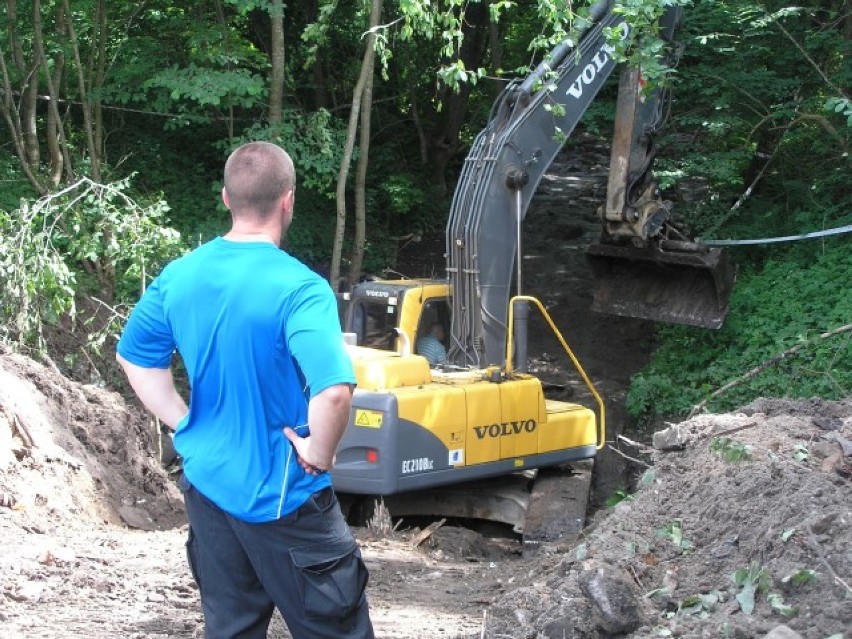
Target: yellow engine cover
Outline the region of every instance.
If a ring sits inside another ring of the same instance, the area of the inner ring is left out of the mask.
[[[349,354],[353,364],[358,387],[363,390],[374,391],[380,391],[427,384],[432,380],[428,362],[425,358],[416,355],[402,356],[392,352],[354,346],[348,346]]]
[[[399,417],[430,431],[450,450],[464,450],[456,466],[469,466],[578,447],[596,446],[597,440],[596,418],[594,412],[580,405],[544,399],[540,381],[532,376],[496,383],[482,380],[481,370],[477,380],[467,373],[453,379],[441,376],[433,382],[390,389],[397,399]]]

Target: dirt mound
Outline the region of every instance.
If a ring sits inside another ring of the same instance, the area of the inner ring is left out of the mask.
[[[657,444],[674,450],[650,454],[653,464],[636,496],[619,504],[585,530],[583,543],[568,553],[521,557],[515,541],[445,524],[421,544],[417,529],[372,541],[368,531],[357,530],[371,575],[368,592],[378,635],[389,639],[481,637],[499,638],[700,637],[761,637],[783,623],[805,639],[843,638],[852,618],[852,495],[850,491],[852,423],[852,402],[759,400],[735,414],[699,416],[656,436]],[[184,521],[182,501],[172,481],[158,464],[146,417],[115,393],[70,381],[24,357],[0,351],[0,625],[3,637],[53,639],[62,637],[155,639],[200,637],[202,625],[197,591],[183,557]],[[269,637],[289,637],[277,618]]]
[[[643,486],[633,499],[622,502],[586,532],[584,543],[565,556],[538,558],[540,569],[533,581],[504,595],[491,609],[486,636],[522,638],[651,637],[761,637],[783,624],[807,639],[844,636],[852,621],[852,494],[850,490],[852,423],[852,402],[759,400],[736,414],[704,415],[672,427],[659,441],[674,450],[654,453],[655,463],[643,478]]]
[[[158,462],[151,443],[149,419],[140,411],[128,406],[118,394],[93,386],[77,384],[25,357],[8,352],[0,352],[0,492],[6,506],[17,506],[19,511],[47,517],[56,522],[82,517],[94,522],[129,525],[149,530],[170,528],[183,522],[182,499]]]
[[[141,411],[127,405],[118,394],[93,386],[79,384],[22,356],[0,350],[0,618],[1,636],[13,639],[52,639],[75,637],[91,639],[193,637],[200,622],[197,595],[181,554],[185,531],[174,528],[185,521],[180,493],[159,464],[152,445],[148,420]]]

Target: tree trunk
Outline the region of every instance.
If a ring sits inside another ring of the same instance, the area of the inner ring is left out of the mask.
[[[107,29],[107,12],[104,0],[98,0],[96,11],[98,28],[97,37],[97,53],[94,77],[92,85],[98,91],[103,87],[106,71],[106,48],[108,36]],[[100,157],[104,159],[105,155],[103,128],[103,113],[101,100],[97,100],[94,105],[94,143]]]
[[[336,292],[340,287],[340,274],[343,242],[345,234],[346,212],[346,184],[349,171],[349,167],[354,149],[355,137],[357,130],[364,88],[367,83],[368,74],[372,74],[376,35],[372,30],[366,38],[365,51],[358,80],[354,89],[346,142],[337,181],[336,192],[336,210],[337,214],[329,279],[331,285]],[[381,0],[372,0],[370,19],[371,28],[377,26],[380,16]]]
[[[494,75],[498,74],[502,67],[503,49],[503,36],[498,22],[494,20],[489,20],[489,36],[491,55],[491,68]]]
[[[326,74],[321,55],[320,47],[316,52],[311,68],[311,89],[314,109],[329,109],[329,104],[328,83]],[[316,23],[319,18],[319,5],[318,0],[312,0],[309,2],[301,2],[306,24]]]
[[[47,190],[33,170],[27,159],[19,114],[12,99],[13,91],[6,61],[5,51],[0,48],[0,70],[3,80],[3,93],[2,112],[8,128],[23,172],[32,185],[40,195],[46,194]]]
[[[277,125],[281,123],[283,106],[283,90],[285,74],[285,60],[283,19],[284,9],[283,0],[272,0],[270,4],[271,34],[271,73],[269,93],[269,114],[268,119],[270,125]]]
[[[64,138],[62,129],[63,124],[59,116],[58,108],[55,108],[58,103],[60,87],[65,68],[64,53],[58,52],[54,59],[54,68],[52,80],[47,83],[51,92],[49,96],[50,102],[47,111],[45,134],[46,143],[48,151],[50,164],[49,183],[55,189],[61,182],[63,171],[66,167],[61,140]],[[64,39],[64,21],[60,17],[57,21],[58,36]],[[61,12],[63,7],[59,6],[56,11]],[[68,176],[70,182],[70,170]]]
[[[39,171],[40,151],[37,129],[37,122],[36,117],[39,86],[39,63],[37,59],[30,62],[26,60],[19,35],[15,29],[17,22],[17,0],[6,0],[7,9],[9,37],[13,62],[21,80],[21,99],[18,114],[20,125],[18,129],[22,144],[24,161],[34,173]]]
[[[409,78],[408,85],[408,90],[410,106],[410,110],[412,118],[418,138],[421,164],[426,167],[429,160],[429,151],[427,139],[425,134],[420,116],[419,107],[415,87]]]
[[[73,16],[70,10],[68,0],[63,0],[64,14],[67,30],[77,74],[78,92],[81,103],[87,146],[90,157],[91,167],[91,177],[96,182],[101,182],[101,158],[99,150],[96,148],[92,113],[92,109],[88,99],[88,88],[86,84],[80,52],[73,23]]]
[[[349,272],[349,280],[350,284],[358,281],[362,268],[366,237],[366,177],[368,165],[370,142],[371,115],[374,73],[374,60],[370,58],[369,65],[365,57],[364,64],[368,65],[366,79],[361,101],[359,154],[355,190],[355,232]],[[374,6],[371,16],[371,29],[377,26],[381,8],[382,0],[373,0]]]
[[[224,8],[221,0],[214,0],[214,7],[216,15],[217,23],[223,34],[227,33],[227,21],[225,15]],[[229,148],[233,147],[234,129],[234,113],[233,104],[228,104],[228,116],[225,123],[227,132]],[[233,65],[229,55],[229,59],[226,65],[228,71],[233,71]]]
[[[431,136],[430,150],[433,167],[433,180],[440,194],[447,194],[446,171],[449,164],[459,151],[459,141],[461,128],[464,124],[470,93],[472,87],[470,83],[462,83],[457,92],[447,86],[441,90],[440,98],[443,108],[438,117],[438,123]],[[476,69],[480,67],[484,56],[488,39],[490,16],[488,4],[468,4],[462,29],[464,37],[459,56],[467,69]]]
[[[325,109],[329,108],[329,100],[327,86],[327,80],[325,72],[319,53],[318,53],[312,65],[313,89],[314,107],[317,109]]]

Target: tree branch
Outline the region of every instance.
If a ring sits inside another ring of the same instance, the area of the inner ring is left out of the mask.
[[[800,350],[820,340],[827,339],[846,332],[852,331],[852,324],[848,324],[821,334],[803,343],[798,344],[788,349],[755,367],[740,377],[733,380],[710,394],[705,400],[694,406],[687,418],[691,418],[700,412],[704,410],[709,402],[732,388],[754,377],[763,371],[794,355]]]
[[[651,468],[651,465],[647,463],[636,458],[630,456],[618,449],[610,445],[609,450],[626,459],[631,462],[646,468]]]
[[[838,95],[848,99],[848,97],[842,89],[834,84],[828,76],[823,71],[820,67],[809,55],[793,36],[786,30],[779,20],[775,19],[772,21],[802,54],[805,58],[816,70],[823,79]]]

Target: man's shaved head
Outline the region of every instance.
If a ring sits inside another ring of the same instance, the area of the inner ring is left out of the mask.
[[[251,142],[240,147],[231,153],[225,165],[224,174],[224,189],[227,193],[229,208],[234,216],[254,216],[262,218],[275,213],[275,206],[281,196],[295,188],[295,173],[292,160],[286,152],[275,144],[264,142]]]

